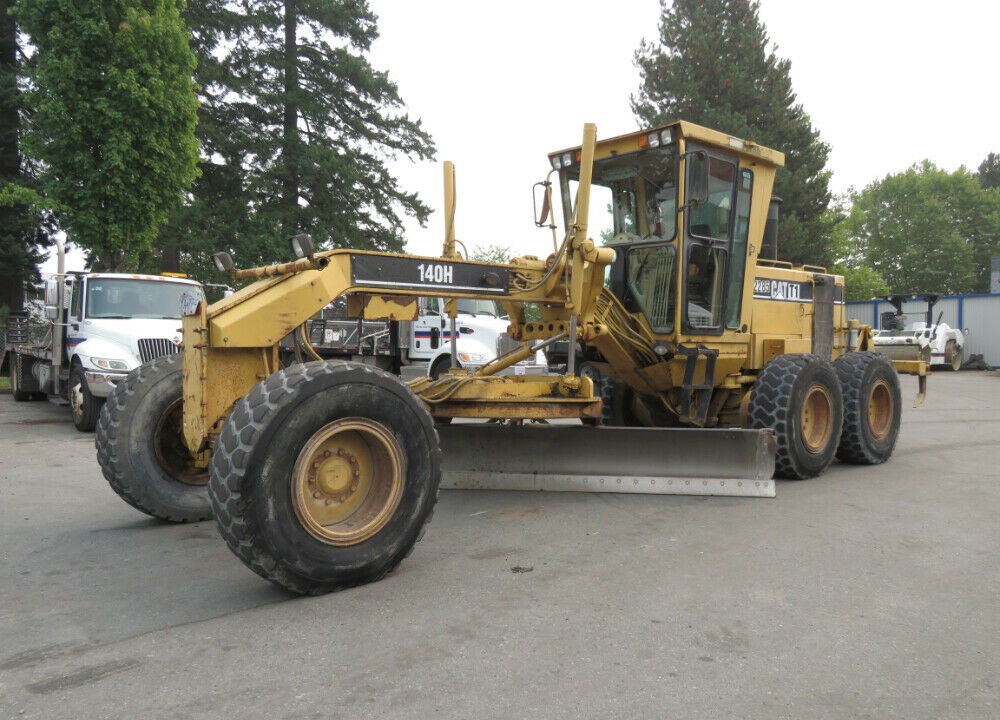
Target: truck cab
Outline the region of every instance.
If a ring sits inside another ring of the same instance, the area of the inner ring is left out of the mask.
[[[39,342],[18,344],[11,348],[10,367],[12,387],[16,401],[38,396],[49,396],[69,402],[76,427],[82,431],[92,431],[102,404],[132,369],[159,357],[178,352],[181,341],[180,320],[182,302],[196,303],[205,297],[202,288],[197,282],[177,277],[147,275],[80,272],[56,275],[45,282],[45,312],[50,325],[45,338]]]
[[[106,398],[129,371],[158,357],[177,352],[181,337],[179,324],[182,298],[186,293],[199,299],[204,296],[199,284],[193,281],[163,276],[111,274],[100,273],[70,277],[70,304],[67,315],[66,350],[70,367],[80,366],[86,382],[86,388],[71,387],[70,392],[88,392],[96,398]]]
[[[455,333],[456,345],[456,360],[459,367],[473,372],[494,358],[506,352],[517,344],[508,336],[509,319],[504,315],[502,305],[490,299],[457,299],[456,304]],[[420,298],[418,318],[411,323],[408,356],[411,361],[427,361],[427,375],[436,379],[452,367],[451,343],[452,331],[445,298]],[[546,365],[537,359],[515,366],[512,372],[519,374],[542,372]]]

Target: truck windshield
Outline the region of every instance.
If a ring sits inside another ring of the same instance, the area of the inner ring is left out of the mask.
[[[87,282],[86,303],[86,316],[95,319],[129,319],[133,318],[166,319],[179,319],[181,315],[181,296],[186,293],[204,296],[199,286],[174,282],[136,278],[92,278]]]
[[[587,234],[603,244],[640,241],[672,240],[676,233],[677,211],[677,154],[675,144],[664,147],[615,156],[598,160],[594,163]],[[579,167],[571,167],[568,171],[570,197],[564,197],[564,206],[567,218],[571,216],[570,203],[575,201],[579,175]]]
[[[499,315],[497,306],[495,302],[491,300],[475,299],[459,299],[457,302],[457,309],[459,313],[463,313],[475,315],[489,315],[495,317]]]

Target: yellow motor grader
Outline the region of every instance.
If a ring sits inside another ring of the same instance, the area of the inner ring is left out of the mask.
[[[845,320],[843,279],[817,267],[798,267],[776,260],[777,204],[771,189],[784,155],[749,141],[680,121],[598,142],[594,125],[585,126],[582,145],[551,154],[549,178],[536,186],[536,224],[552,229],[552,252],[499,264],[469,261],[456,250],[454,168],[445,163],[446,238],[441,258],[348,250],[315,252],[307,236],[293,238],[294,262],[240,270],[224,252],[215,258],[234,278],[255,281],[210,307],[193,295],[183,310],[183,353],[144,365],[120,384],[101,415],[96,436],[97,457],[112,488],[137,509],[171,521],[215,518],[229,547],[251,570],[296,593],[319,593],[377,580],[399,564],[420,537],[442,486],[662,493],[774,495],[773,476],[800,479],[817,476],[834,460],[870,465],[890,458],[899,430],[901,406],[897,369],[919,375],[922,399],[928,366],[918,361],[896,363],[872,351],[870,328]],[[294,332],[306,353],[305,320],[343,294],[351,317],[405,321],[417,317],[419,297],[448,297],[452,339],[463,330],[455,327],[457,299],[490,299],[501,303],[510,319],[505,353],[471,373],[454,363],[451,372],[406,383],[394,375],[362,363],[314,360],[281,367],[278,342]],[[564,349],[565,367],[547,376],[497,374],[542,349]],[[552,214],[557,204],[563,212],[562,238]]]

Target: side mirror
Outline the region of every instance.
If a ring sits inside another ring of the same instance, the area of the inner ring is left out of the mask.
[[[551,212],[551,183],[546,181],[536,183],[533,187],[533,202],[535,223],[537,227],[555,227],[549,221],[549,216]]]
[[[703,151],[694,151],[688,155],[688,163],[689,167],[686,203],[690,205],[699,205],[704,203],[708,200],[709,188],[709,156]]]

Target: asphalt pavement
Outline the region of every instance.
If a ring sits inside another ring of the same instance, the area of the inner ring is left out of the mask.
[[[76,432],[65,407],[0,398],[0,718],[72,719],[107,718],[609,718],[980,719],[1000,717],[1000,373],[935,373],[924,406],[907,410],[893,460],[876,468],[834,464],[820,479],[778,483],[776,499],[461,491],[444,491],[425,537],[399,569],[379,583],[316,598],[293,597],[247,570],[228,550],[211,522],[170,526],[130,508],[109,489],[96,462],[92,435]],[[904,377],[904,400],[915,395],[915,380]]]

